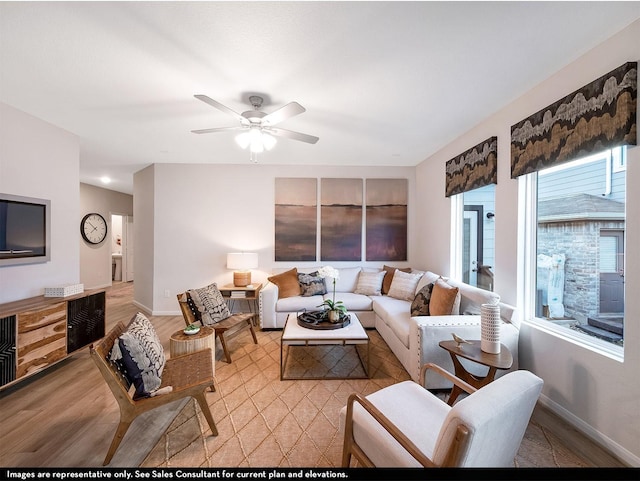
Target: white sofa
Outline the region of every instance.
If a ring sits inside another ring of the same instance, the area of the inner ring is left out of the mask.
[[[394,298],[387,295],[369,296],[354,293],[360,272],[376,270],[370,268],[352,267],[338,269],[340,276],[336,283],[336,300],[343,301],[349,312],[355,313],[365,328],[375,328],[410,375],[413,380],[418,381],[420,367],[427,362],[435,363],[453,373],[454,369],[449,353],[437,345],[441,340],[451,340],[453,332],[466,339],[480,339],[480,306],[495,299],[497,294],[449,279],[447,283],[460,289],[460,314],[439,316],[411,316],[411,301]],[[261,329],[282,329],[289,313],[318,310],[324,299],[330,299],[333,294],[332,286],[327,286],[328,294],[307,297],[297,296],[278,299],[278,286],[269,281],[260,292],[259,303]],[[515,359],[510,371],[500,370],[496,373],[498,377],[518,368],[518,346],[519,324],[518,311],[512,306],[500,302],[501,317],[503,321],[501,328],[501,343],[508,347]],[[434,376],[426,381],[428,389],[445,389],[451,386],[450,382],[439,376]],[[489,368],[462,359],[463,364],[468,371],[479,376],[484,376]],[[424,272],[416,288],[416,293],[424,286],[441,276],[431,272]],[[318,268],[304,268],[297,271],[308,273]]]

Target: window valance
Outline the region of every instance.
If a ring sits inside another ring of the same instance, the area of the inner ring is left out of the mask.
[[[445,193],[447,197],[482,187],[493,183],[497,183],[497,137],[494,136],[482,142],[461,154],[446,162],[446,191]]]
[[[511,177],[513,178],[572,160],[587,155],[623,145],[637,145],[636,113],[637,107],[637,62],[628,62],[560,100],[525,119],[511,127]]]

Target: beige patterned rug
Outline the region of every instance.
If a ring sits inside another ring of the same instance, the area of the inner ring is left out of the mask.
[[[142,463],[142,467],[341,467],[342,437],[338,429],[339,412],[352,392],[366,395],[394,383],[409,379],[407,373],[376,331],[369,330],[372,379],[280,381],[280,331],[257,331],[259,344],[254,345],[248,333],[239,335],[230,342],[233,362],[229,365],[218,356],[216,364],[216,391],[207,395],[220,435],[213,438],[196,402],[189,401]],[[547,430],[532,420],[514,463],[515,467],[581,467],[590,465],[575,454]],[[357,374],[361,368],[353,347],[325,346],[317,348],[296,349],[291,353],[288,365],[296,374],[315,373],[319,370],[340,369],[345,374]]]

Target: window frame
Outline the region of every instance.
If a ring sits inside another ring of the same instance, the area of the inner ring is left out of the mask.
[[[518,177],[518,210],[521,221],[518,228],[519,264],[523,268],[519,269],[518,290],[518,305],[522,306],[523,319],[522,323],[578,346],[620,362],[624,362],[624,346],[620,346],[576,330],[554,324],[535,315],[537,254],[537,184],[538,172],[528,174]]]

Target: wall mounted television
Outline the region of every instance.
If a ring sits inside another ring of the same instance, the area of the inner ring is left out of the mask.
[[[50,200],[40,199],[0,193],[0,266],[41,263],[50,261],[50,242],[51,204]]]

